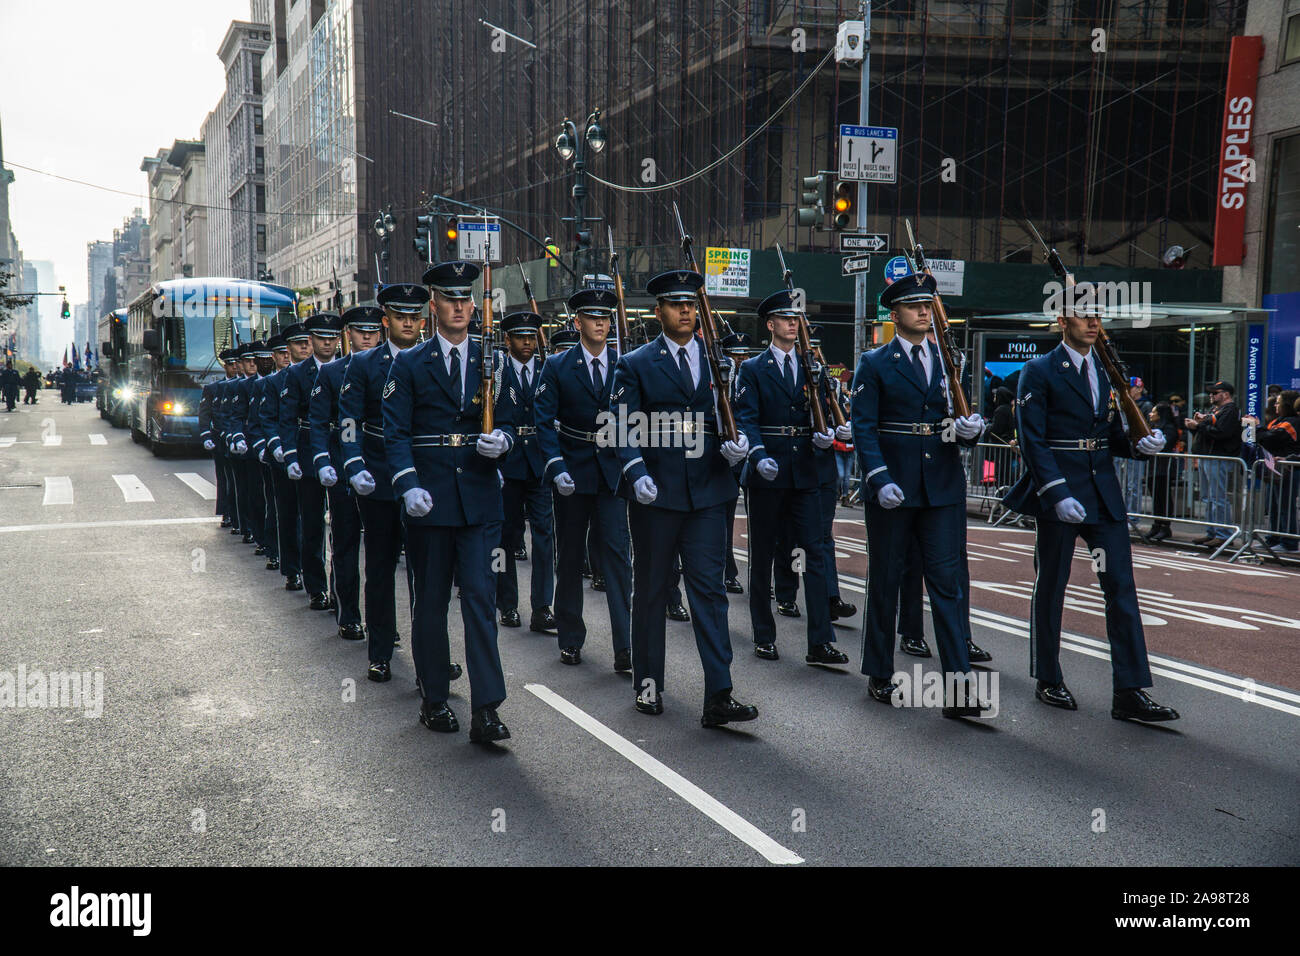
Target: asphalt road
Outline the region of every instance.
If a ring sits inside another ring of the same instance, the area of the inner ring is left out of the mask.
[[[1294,864],[1300,861],[1300,694],[1297,686],[1300,603],[1294,571],[1260,577],[1189,565],[1159,581],[1166,597],[1149,628],[1158,699],[1181,710],[1182,721],[1154,728],[1111,720],[1104,620],[1088,609],[1090,578],[1077,564],[1063,665],[1082,709],[1070,714],[1034,702],[1028,666],[1024,561],[1015,554],[1032,536],[970,524],[976,640],[994,654],[1000,711],[991,721],[946,721],[930,708],[894,709],[870,701],[857,668],[819,669],[802,663],[803,622],[777,617],[783,660],[767,663],[752,656],[746,596],[731,600],[736,695],[760,708],[759,721],[716,732],[699,727],[702,679],[690,625],[669,623],[667,712],[658,719],[635,713],[630,679],[613,672],[603,594],[587,591],[589,638],[582,667],[560,665],[554,638],[502,628],[500,642],[510,695],[500,711],[514,738],[491,752],[419,726],[406,620],[390,684],[366,682],[364,645],[340,641],[327,614],[313,611],[211,516],[212,463],[198,458],[156,458],[85,405],[63,406],[46,390],[38,406],[0,415],[0,688],[22,671],[101,671],[103,715],[91,718],[74,708],[0,706],[0,864],[760,864]],[[1209,615],[1256,629],[1194,623],[1175,613],[1187,600],[1242,609],[1251,588],[1275,598],[1264,623],[1227,610]],[[842,511],[845,599],[862,606],[861,512]],[[860,615],[837,632],[851,659],[860,655]],[[463,659],[458,612],[453,606],[453,656]],[[468,700],[454,695],[451,704],[468,727]]]

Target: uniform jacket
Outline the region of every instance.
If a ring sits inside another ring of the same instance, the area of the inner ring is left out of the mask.
[[[284,454],[285,467],[297,462],[304,473],[315,475],[309,460],[311,456],[308,424],[311,394],[320,366],[313,353],[302,361],[290,366],[286,371],[279,398],[279,418],[277,431]]]
[[[700,381],[689,394],[663,334],[658,338],[618,359],[609,404],[617,422],[637,412],[700,416],[709,426],[703,437],[702,455],[688,458],[684,441],[672,441],[670,447],[650,447],[648,437],[640,446],[621,442],[617,447],[623,466],[619,494],[634,500],[633,484],[641,477],[649,474],[659,491],[653,507],[676,511],[693,511],[733,501],[738,495],[737,483],[726,460],[721,456],[711,368],[700,342]]]
[[[219,448],[222,442],[219,426],[214,417],[215,405],[219,395],[219,385],[225,380],[215,380],[204,385],[201,394],[198,411],[198,423],[201,441],[211,439]]]
[[[586,352],[580,344],[549,360],[543,365],[541,380],[534,391],[534,414],[538,429],[537,438],[541,453],[545,456],[544,477],[551,482],[559,474],[567,471],[575,485],[576,492],[582,494],[611,493],[617,491],[622,465],[618,451],[611,445],[603,447],[594,442],[561,434],[556,424],[562,424],[569,430],[594,434],[599,430],[598,415],[609,408],[609,398],[615,376],[608,369],[604,371],[601,393],[596,394],[588,369]],[[618,353],[607,346],[607,357],[611,367],[617,368]]]
[[[1087,511],[1086,523],[1096,523],[1104,519],[1118,521],[1126,519],[1126,508],[1114,467],[1114,456],[1143,458],[1132,450],[1115,397],[1103,373],[1099,380],[1099,401],[1094,408],[1090,388],[1076,370],[1062,344],[1052,351],[1025,364],[1019,379],[1016,415],[1019,449],[1026,468],[1002,501],[1005,506],[1020,513],[1055,520],[1054,505],[1070,496],[1078,500]],[[1094,451],[1065,450],[1049,447],[1049,441],[1095,439],[1099,447]],[[1098,373],[1094,351],[1089,363]]]
[[[940,506],[965,503],[965,475],[957,444],[974,445],[977,439],[959,440],[951,426],[941,360],[936,345],[926,342],[931,358],[931,381],[923,384],[905,350],[900,336],[862,356],[854,377],[851,410],[854,442],[863,479],[873,495],[890,482],[899,486],[905,499],[901,507]],[[894,434],[880,431],[882,423],[933,425],[931,435]]]
[[[228,433],[227,440],[232,445],[243,440],[249,449],[242,454],[231,452],[235,458],[242,460],[255,456],[255,451],[252,447],[253,441],[247,433],[247,422],[253,386],[257,378],[244,375],[236,379],[228,389],[226,408],[228,421],[233,433]]]
[[[399,496],[416,487],[424,488],[433,498],[433,509],[426,517],[405,519],[412,524],[436,526],[468,526],[500,521],[503,513],[497,461],[477,454],[474,443],[481,430],[481,350],[472,337],[465,339],[469,346],[462,400],[458,407],[452,399],[452,388],[438,336],[400,353],[393,362],[383,392],[383,415],[386,450],[394,491]],[[507,456],[515,441],[514,409],[508,394],[498,396],[494,423],[508,438]],[[460,445],[435,447],[421,444],[422,438],[454,434],[467,436]]]
[[[284,465],[274,459],[274,451],[281,443],[279,432],[279,419],[280,395],[285,386],[285,380],[289,367],[287,366],[272,373],[263,380],[262,400],[258,408],[259,423],[262,436],[266,439],[266,462],[276,468],[283,469]]]
[[[517,430],[520,426],[535,428],[535,407],[536,393],[544,366],[539,356],[533,356],[528,365],[530,385],[527,389],[516,375],[513,362],[508,355],[503,353],[497,357],[502,371],[497,390],[499,402],[502,392],[510,397],[515,407],[515,419],[514,424]],[[517,441],[509,454],[503,457],[500,470],[504,478],[516,480],[537,480],[545,471],[543,451],[536,434],[519,435],[516,431]]]
[[[367,498],[390,501],[395,499],[384,440],[383,393],[394,360],[389,343],[385,342],[374,348],[355,353],[347,368],[339,395],[338,412],[340,423],[348,423],[353,426],[340,433],[343,466],[339,473],[349,479],[363,471],[368,471],[375,482],[376,488]]]
[[[353,352],[321,367],[310,395],[309,406],[311,468],[314,473],[327,465],[332,466],[341,479],[344,472],[343,465],[344,458],[339,433],[339,396],[348,367],[353,358]]]
[[[738,426],[747,436],[751,451],[741,479],[746,488],[809,489],[819,486],[820,477],[810,433],[810,406],[806,379],[797,354],[792,354],[795,382],[793,390],[787,385],[781,365],[770,348],[742,363],[734,392],[733,410]],[[772,481],[764,480],[756,470],[757,463],[764,458],[772,458],[778,464],[778,473]],[[804,435],[764,435],[763,428],[802,428]]]
[[[263,452],[269,437],[263,426],[260,414],[268,384],[268,376],[259,376],[251,381],[248,406],[245,417],[245,433],[250,452],[250,457],[257,458]]]

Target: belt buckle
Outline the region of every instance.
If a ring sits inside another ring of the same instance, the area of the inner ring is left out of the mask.
[[[690,434],[694,433],[696,424],[695,420],[684,420],[681,424],[683,434]]]
[[[458,447],[462,445],[463,441],[463,436],[460,434],[452,434],[448,436],[448,444],[452,447]]]
[[[931,426],[926,423],[913,423],[912,428],[912,434],[920,436],[929,436],[931,433]]]

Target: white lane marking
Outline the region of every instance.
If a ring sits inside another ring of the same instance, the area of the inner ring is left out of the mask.
[[[59,434],[43,436],[43,446],[62,446],[63,436]]]
[[[72,505],[74,500],[71,478],[66,476],[44,477],[45,487],[43,505],[47,506],[54,505]]]
[[[89,434],[89,440],[91,445],[107,445],[106,437],[102,434]]]
[[[124,520],[116,520],[92,522],[74,522],[5,526],[0,526],[0,533],[10,533],[90,529],[112,527],[156,526],[207,523],[217,523],[221,520],[218,516],[200,517]]]
[[[152,494],[136,475],[132,474],[125,475],[112,475],[113,479],[121,490],[126,502],[151,502],[155,500]]]
[[[773,863],[780,864],[799,864],[804,862],[803,858],[777,843],[760,830],[679,774],[553,691],[541,684],[525,684],[526,689],[651,776]]]
[[[216,496],[216,485],[196,473],[175,473],[176,477],[206,500],[214,500]]]
[[[0,436],[0,448],[6,448],[16,443],[16,436]]]

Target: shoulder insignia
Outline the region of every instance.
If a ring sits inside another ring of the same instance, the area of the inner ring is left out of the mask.
[[[385,399],[391,396],[395,389],[396,384],[395,380],[391,379],[385,384],[382,395]]]
[[[535,395],[539,395],[545,390],[546,386],[546,382],[544,381],[538,384],[538,386],[535,391]]]
[[[857,387],[854,391],[855,395],[861,392],[865,387],[865,382]]]
[[[314,396],[320,392],[323,386],[320,385],[316,385],[312,390],[311,395]]]
[[[351,387],[351,383],[344,383],[340,391],[340,394],[347,391]]]
[[[281,389],[280,394],[281,398],[287,396],[288,387],[286,386],[285,388]]]

